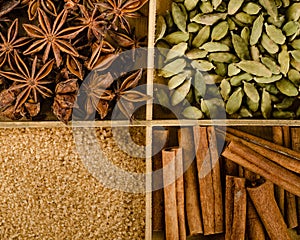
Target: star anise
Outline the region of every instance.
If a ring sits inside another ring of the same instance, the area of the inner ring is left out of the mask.
[[[53,16],[57,16],[57,13],[55,4],[50,0],[24,0],[20,3],[23,5],[28,5],[28,17],[31,21],[35,19],[38,13],[38,10],[42,8],[45,12]]]
[[[36,75],[37,61],[37,55],[34,59],[31,68],[31,74],[28,68],[19,55],[15,52],[15,60],[18,71],[9,72],[5,71],[0,71],[0,75],[1,75],[10,80],[16,82],[15,86],[10,89],[13,90],[21,90],[16,99],[15,106],[15,110],[17,110],[29,99],[33,99],[34,104],[35,103],[39,102],[38,95],[40,95],[44,98],[51,97],[52,91],[43,85],[45,85],[52,83],[52,81],[46,80],[43,79],[51,72],[53,66],[54,60],[49,61],[41,68]]]
[[[79,55],[75,48],[66,40],[69,40],[75,38],[77,34],[83,30],[80,26],[74,26],[65,28],[61,30],[62,26],[63,26],[67,19],[68,11],[64,10],[57,16],[52,26],[48,17],[44,11],[39,9],[38,12],[38,19],[40,24],[40,28],[34,25],[26,24],[22,24],[25,30],[30,37],[37,39],[24,53],[26,55],[33,54],[39,52],[46,47],[43,56],[43,62],[45,63],[48,59],[51,47],[56,61],[57,68],[62,64],[62,58],[60,52],[64,52],[71,55],[79,57]]]
[[[107,23],[104,19],[104,18],[99,12],[98,8],[95,7],[91,14],[84,5],[78,5],[83,16],[76,19],[80,22],[80,27],[81,25],[83,29],[88,29],[87,33],[87,37],[89,41],[92,40],[93,36],[97,38],[98,40],[102,38],[105,33],[106,33]]]
[[[61,122],[67,123],[70,119],[72,114],[74,104],[76,100],[79,86],[78,87],[77,79],[68,79],[66,80],[58,83],[55,90],[56,96],[55,95],[53,106],[52,105],[53,112]]]
[[[122,83],[118,82],[117,87],[115,90],[117,105],[120,110],[128,119],[132,119],[132,114],[134,111],[134,103],[142,102],[145,101],[149,100],[149,96],[141,92],[132,89],[136,87],[138,84],[142,76],[143,70],[144,69],[141,69],[129,74]]]
[[[7,61],[11,69],[12,67],[13,69],[12,59],[13,61],[13,54],[14,50],[18,48],[27,44],[29,39],[26,37],[17,38],[18,32],[18,19],[15,19],[9,28],[8,29],[7,35],[6,39],[0,31],[0,35],[1,40],[0,45],[0,67],[4,65]]]
[[[136,12],[149,0],[129,0],[125,1],[121,0],[105,0],[107,1],[100,2],[95,5],[97,5],[104,9],[105,13],[106,13],[107,17],[112,18],[111,21],[112,27],[116,30],[118,29],[117,24],[117,20],[119,23],[121,28],[125,30],[129,33],[131,30],[129,22],[126,18],[138,18],[142,16],[139,12]]]
[[[92,54],[87,64],[87,68],[90,70],[94,69],[103,59],[103,54],[107,54],[112,53],[116,50],[115,49],[110,43],[105,40],[101,39],[102,40],[99,40],[92,45]]]
[[[110,73],[100,75],[97,71],[91,73],[89,78],[85,80],[81,86],[80,91],[81,102],[83,102],[83,107],[87,116],[87,118],[91,116],[96,110],[100,115],[102,120],[107,115],[110,101],[115,97],[114,93],[108,89],[114,81],[114,79]]]

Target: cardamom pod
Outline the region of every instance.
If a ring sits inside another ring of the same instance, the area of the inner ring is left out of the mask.
[[[171,90],[176,88],[182,84],[189,76],[190,75],[188,71],[185,71],[185,72],[178,74],[174,76],[169,80],[168,85],[169,89]]]
[[[172,95],[171,100],[172,107],[177,105],[184,100],[188,93],[189,93],[191,86],[191,79],[188,79],[180,86],[176,89]]]
[[[195,37],[192,42],[193,47],[199,47],[205,43],[209,38],[210,36],[210,26],[204,26],[198,33]]]
[[[292,82],[287,79],[283,79],[281,80],[276,82],[276,86],[280,92],[287,96],[293,97],[294,96],[298,96],[299,92],[298,90]]]
[[[220,40],[227,35],[229,27],[228,23],[225,21],[223,21],[219,23],[212,29],[211,37],[212,41],[218,41]]]
[[[242,5],[244,1],[245,0],[230,0],[228,4],[228,13],[229,15],[233,15],[239,10]]]
[[[173,46],[169,51],[166,57],[165,63],[166,62],[167,62],[175,58],[181,57],[184,56],[185,53],[188,47],[188,44],[183,42]]]
[[[227,101],[230,95],[231,91],[231,86],[228,80],[227,79],[223,79],[221,82],[220,87],[220,93],[222,97],[225,101]]]
[[[250,37],[250,45],[255,45],[258,41],[262,34],[263,29],[264,19],[263,14],[260,14],[256,19],[253,24],[253,25]]]
[[[164,40],[173,45],[188,41],[189,37],[189,33],[180,31],[175,32],[171,33],[164,38]]]
[[[182,32],[186,32],[186,27],[187,23],[186,21],[186,17],[184,13],[180,7],[179,6],[179,5],[174,2],[172,4],[172,14],[174,22],[180,31],[181,30]]]
[[[188,106],[190,107],[185,108],[182,113],[183,116],[189,119],[200,119],[204,118],[204,115],[201,110],[196,107],[192,106]]]
[[[259,94],[255,86],[253,85],[255,84],[249,83],[244,81],[243,84],[244,82],[244,91],[248,98],[252,100],[251,101],[255,102],[259,102],[260,98]]]
[[[289,65],[290,59],[289,54],[287,50],[287,46],[285,45],[284,44],[281,48],[281,52],[278,55],[278,61],[280,65],[280,70],[283,75],[286,76],[289,70],[290,63]]]
[[[281,45],[285,43],[286,39],[286,38],[280,29],[276,27],[273,25],[268,25],[266,22],[265,25],[267,35],[271,38],[269,39],[271,39],[276,43]]]
[[[238,62],[238,59],[234,54],[226,52],[220,52],[222,53],[216,52],[218,53],[210,53],[208,56],[209,61],[214,61],[218,62],[229,63]]]
[[[261,8],[261,6],[253,2],[248,2],[248,4],[247,2],[243,8],[243,11],[248,14],[251,15],[256,15],[260,12]]]
[[[240,73],[241,71],[242,70],[238,68],[235,64],[232,63],[228,65],[228,76],[229,76],[231,77],[236,75]]]
[[[204,43],[200,48],[200,49],[205,50],[208,52],[225,52],[230,51],[230,49],[227,45],[217,42],[206,42],[208,43]]]
[[[234,49],[237,54],[238,57],[243,60],[250,60],[250,55],[247,43],[245,42],[243,38],[242,39],[239,35],[232,33],[231,32],[233,47],[234,45]]]
[[[269,37],[267,34],[263,33],[262,36],[261,43],[264,49],[268,51],[270,54],[274,54],[278,52],[279,50],[279,48],[277,44],[270,38]]]
[[[251,81],[253,79],[252,75],[251,75],[248,73],[243,73],[236,76],[232,76],[234,77],[230,78],[230,84],[233,86],[238,86],[242,84],[242,81]]]
[[[237,90],[235,90],[229,98],[226,104],[226,111],[229,115],[233,114],[239,110],[241,106],[244,94],[242,88],[239,87]]]
[[[273,75],[270,77],[254,77],[254,80],[258,83],[264,83],[266,84],[275,82],[280,80],[284,77],[280,74],[278,75]]]
[[[225,20],[227,15],[227,13],[217,13],[201,14],[202,13],[198,14],[193,18],[192,17],[191,22],[195,22],[201,24],[208,25],[212,25],[219,21],[220,20]]]
[[[261,104],[261,110],[263,117],[267,119],[268,118],[270,118],[272,110],[272,104],[270,95],[264,88],[263,90]]]
[[[166,78],[171,77],[181,72],[182,72],[186,65],[186,60],[182,58],[179,58],[169,63],[162,68],[159,73],[159,76],[165,77]]]
[[[202,50],[198,48],[193,48],[195,49],[192,49],[186,53],[186,57],[192,60],[196,59],[200,59],[204,58],[208,55],[208,51]]]
[[[257,76],[266,77],[270,77],[272,76],[272,72],[261,63],[260,62],[245,60],[244,60],[240,62],[235,65],[244,71],[250,74]]]
[[[156,23],[156,30],[155,35],[156,33],[155,37],[156,41],[157,41],[162,38],[163,38],[166,32],[167,28],[167,27],[164,17],[160,15],[158,15]]]

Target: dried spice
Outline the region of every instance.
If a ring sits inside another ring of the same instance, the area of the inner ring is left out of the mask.
[[[195,112],[195,116],[201,116],[195,108],[201,111],[204,117],[212,117],[206,103],[219,98],[223,100],[227,117],[236,118],[254,117],[259,118],[298,118],[296,113],[300,105],[300,22],[300,4],[296,1],[266,0],[254,1],[231,0],[227,1],[187,1],[172,3],[171,14],[164,16],[159,16],[156,46],[166,48],[165,51],[160,50],[161,69],[157,74],[165,78],[170,90],[169,96],[169,102],[174,103],[173,94],[176,99],[175,104],[181,108],[183,117],[195,118],[191,111]],[[176,96],[187,81],[185,75],[191,76],[193,84],[187,86],[182,93],[186,98],[180,98]],[[292,98],[291,104],[287,104],[285,109],[277,109],[286,98]],[[197,84],[200,78],[196,78],[196,71],[201,71],[205,84]],[[200,86],[202,94],[193,94],[196,85]],[[186,106],[188,101],[193,107]],[[193,24],[197,24],[189,28]]]
[[[143,75],[143,70],[139,70],[135,80],[127,80],[135,82],[130,88],[123,73],[129,71],[132,64],[123,64],[129,61],[133,62],[137,56],[135,49],[146,46],[146,37],[137,35],[133,25],[127,19],[145,16],[139,11],[149,0],[67,0],[63,1],[53,0],[23,0],[21,1],[0,1],[0,71],[1,81],[0,104],[0,114],[13,119],[39,119],[48,118],[53,119],[49,113],[51,109],[54,115],[66,124],[70,120],[74,109],[85,112],[85,119],[90,118],[89,113],[96,112],[96,118],[105,118],[109,112],[122,96],[128,100],[132,106],[137,101],[143,101],[148,99],[144,94],[130,89],[137,86]],[[76,103],[80,87],[88,92],[84,108]],[[133,50],[132,59],[121,58],[121,53],[127,50]],[[100,80],[107,75],[109,71],[111,73],[109,82]],[[97,76],[87,77],[92,76],[94,71]]]

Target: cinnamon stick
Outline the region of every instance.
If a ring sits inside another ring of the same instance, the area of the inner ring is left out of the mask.
[[[250,142],[241,138],[235,136],[229,133],[228,133],[226,137],[228,141],[233,140],[238,141],[250,148],[261,155],[262,155],[267,158],[276,163],[289,170],[297,173],[300,174],[300,161],[294,158],[287,155],[288,152],[292,151],[291,149],[287,148],[285,148],[285,152],[278,152],[277,153],[276,148],[282,148],[282,146],[280,145],[276,145],[277,147],[273,149],[265,148],[264,146],[256,144],[257,143]]]
[[[295,151],[266,140],[259,137],[257,137],[239,130],[231,128],[227,128],[226,131],[226,133],[228,133],[232,135],[243,139],[249,142],[251,142],[261,146],[269,149],[275,152],[280,153],[286,156],[294,158],[298,160],[300,160],[300,152]],[[223,132],[224,134],[224,131],[218,130],[219,132]]]
[[[267,181],[258,187],[252,188],[247,188],[248,193],[262,221],[271,240],[291,240],[286,225],[274,198],[274,190],[272,182]]]
[[[252,201],[248,198],[247,201],[247,218],[246,222],[247,230],[247,234],[248,240],[262,240],[266,239],[265,236],[264,228],[260,219],[253,205]]]
[[[179,240],[178,220],[177,209],[176,189],[175,180],[176,175],[175,170],[175,161],[176,153],[171,149],[166,149],[162,151],[163,169],[164,191],[165,218],[165,234],[166,240]]]
[[[247,202],[245,184],[245,179],[231,176],[226,176],[226,182],[225,205],[225,219],[226,217],[225,225],[226,229],[225,234],[225,240],[241,240],[245,239],[246,225],[246,206]]]
[[[184,183],[183,172],[184,174],[183,168],[183,164],[182,149],[180,148],[173,148],[174,152],[175,150],[176,158],[175,168],[176,174],[176,189],[177,209],[179,229],[179,239],[181,240],[185,240],[187,235],[186,231],[185,218],[185,204]]]
[[[293,151],[294,150],[300,152],[300,128],[298,127],[295,127],[291,128],[291,135],[292,143],[291,143]],[[297,231],[298,235],[300,235],[300,197],[296,197],[297,209],[296,208],[298,224]]]
[[[238,165],[230,160],[226,158],[224,158],[224,170],[226,175],[237,176],[238,174]]]
[[[220,157],[218,151],[217,140],[215,131],[214,127],[210,126],[208,128],[207,126],[207,131],[209,142],[210,157],[211,162],[212,172],[213,187],[214,199],[214,232],[217,233],[222,233],[223,231],[223,211],[222,190],[221,180],[220,161]]]
[[[163,231],[164,227],[164,203],[163,188],[160,188],[163,182],[163,176],[156,173],[152,179],[152,188],[157,190],[153,191],[152,196],[152,227],[153,231]],[[153,171],[158,171],[156,170],[162,169],[162,152],[161,150],[167,147],[169,132],[168,130],[153,130],[153,135],[152,140],[153,138],[152,150],[154,154],[152,158],[153,162],[152,163],[152,167]]]
[[[279,197],[282,198],[281,194],[283,193],[285,198],[283,208],[285,205],[285,210],[283,216],[287,217],[286,218],[286,221],[288,228],[294,228],[298,226],[297,214],[296,207],[296,198],[293,194],[279,190]],[[273,127],[273,131],[274,131],[276,135],[276,139],[274,139],[276,143],[284,146],[290,148],[291,146],[291,137],[290,130],[288,126],[285,126],[281,127]],[[279,207],[282,212],[282,199],[278,199],[280,200],[279,204],[280,203]]]
[[[223,214],[222,195],[221,184],[220,169],[220,165],[217,148],[216,138],[214,128],[210,127],[209,128],[196,126],[194,129],[194,139],[195,143],[198,174],[198,178],[200,189],[200,200],[202,213],[204,234],[206,235],[218,233],[223,232]]]
[[[275,197],[278,204],[278,206],[283,216],[285,217],[285,190],[282,188],[276,185],[277,186],[274,186]],[[273,142],[279,145],[283,145],[284,144],[284,140],[282,128],[279,126],[276,126],[272,127],[273,138]]]
[[[181,128],[178,132],[178,136],[179,146],[183,149],[183,154],[184,170],[186,170],[184,177],[185,193],[186,211],[187,221],[189,229],[190,235],[194,235],[198,234],[203,233],[202,222],[201,216],[200,207],[197,179],[197,173],[196,164],[194,160],[195,156],[193,135],[192,128],[185,127],[187,128]]]
[[[241,143],[234,141],[232,141],[225,149],[222,154],[224,157],[228,158],[233,161],[249,170],[254,172],[257,174],[262,176],[287,190],[296,195],[300,197],[300,177],[284,168],[278,165],[261,155],[255,152],[251,149]]]

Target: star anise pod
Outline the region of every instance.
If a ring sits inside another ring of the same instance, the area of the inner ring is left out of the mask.
[[[24,0],[20,3],[23,5],[28,5],[28,17],[30,21],[34,20],[36,17],[38,13],[38,10],[42,8],[45,12],[51,15],[56,17],[57,15],[56,7],[52,0]]]
[[[87,68],[90,70],[94,69],[98,64],[102,62],[103,59],[101,57],[105,54],[113,53],[115,50],[115,49],[110,43],[105,40],[101,39],[102,40],[99,40],[92,45],[92,54],[87,64]]]
[[[28,35],[36,40],[24,53],[25,55],[32,54],[39,52],[46,47],[43,56],[43,62],[45,63],[49,56],[50,51],[52,48],[56,62],[57,68],[62,64],[62,58],[60,52],[64,52],[71,55],[78,57],[79,55],[75,48],[66,40],[69,40],[75,38],[77,34],[83,30],[80,26],[74,26],[65,28],[61,30],[63,26],[67,19],[68,11],[64,10],[57,16],[52,26],[48,17],[44,11],[39,9],[38,12],[38,18],[40,27],[33,25],[27,24],[23,24],[23,26]]]
[[[97,71],[91,73],[89,78],[85,80],[81,86],[80,91],[80,98],[81,96],[80,102],[82,102],[87,118],[91,116],[96,110],[100,115],[102,120],[107,115],[110,101],[115,97],[114,93],[108,89],[114,81],[114,79],[110,73],[100,75]]]
[[[48,62],[40,69],[38,73],[36,73],[37,65],[37,55],[34,59],[31,68],[31,73],[26,65],[17,53],[15,53],[15,60],[18,71],[9,72],[5,71],[0,71],[0,75],[4,76],[6,78],[15,82],[15,86],[10,89],[13,90],[21,90],[16,99],[15,106],[15,110],[17,110],[29,99],[33,99],[34,103],[39,102],[38,95],[40,95],[44,98],[51,97],[52,91],[43,85],[45,85],[52,83],[52,81],[46,80],[43,79],[51,72],[53,65],[54,61],[52,60]]]
[[[149,0],[124,0],[126,1],[120,0],[106,0],[95,4],[101,7],[105,12],[107,16],[107,17],[111,18],[111,23],[114,30],[118,30],[117,24],[117,20],[119,23],[121,28],[125,30],[129,33],[131,30],[129,22],[126,18],[138,18],[142,16],[139,12],[136,12]]]
[[[8,29],[7,35],[6,39],[0,31],[0,35],[1,40],[0,45],[0,67],[4,65],[7,61],[11,69],[12,67],[13,69],[13,63],[12,65],[14,49],[15,50],[20,47],[23,46],[29,42],[29,39],[26,37],[17,38],[18,32],[18,19],[15,19],[9,28]]]
[[[79,86],[78,87],[77,79],[68,79],[66,80],[58,83],[55,90],[56,96],[55,95],[53,106],[52,105],[53,112],[59,120],[67,124],[71,117],[73,110],[74,104],[76,100]]]
[[[141,92],[132,89],[136,87],[138,84],[142,76],[143,70],[144,69],[140,69],[128,75],[122,83],[118,83],[117,87],[115,90],[117,105],[120,110],[128,119],[132,119],[132,114],[134,111],[134,103],[142,102],[145,101],[149,100],[149,96]]]
[[[96,6],[94,9],[91,13],[88,11],[84,5],[78,5],[83,16],[76,19],[80,22],[80,27],[81,25],[83,29],[88,29],[87,33],[87,37],[90,42],[94,36],[99,40],[105,35],[107,26],[107,21],[104,20],[104,18],[99,12],[98,8]]]

